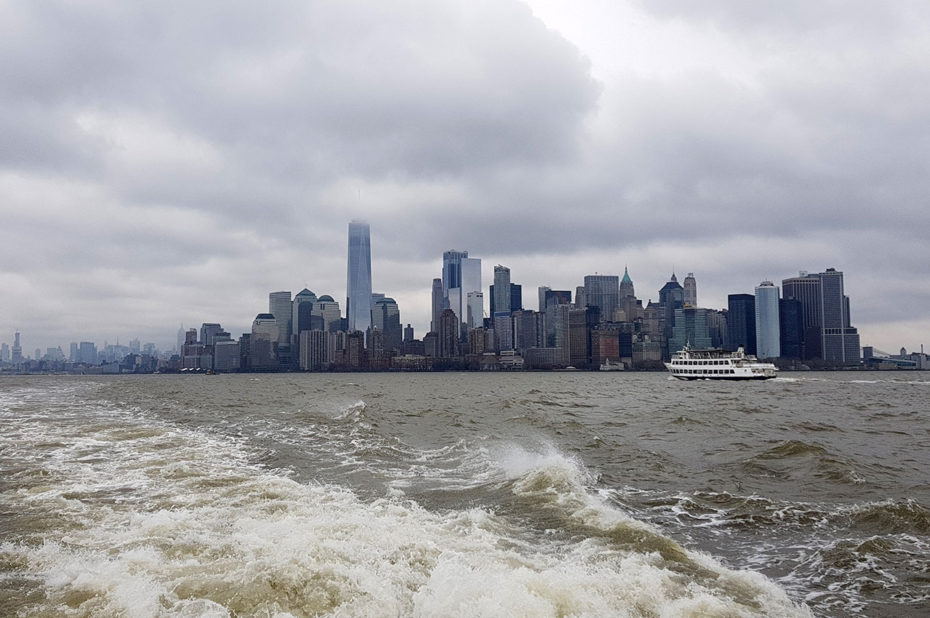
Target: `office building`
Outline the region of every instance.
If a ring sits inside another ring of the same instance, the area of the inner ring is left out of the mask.
[[[697,301],[696,280],[693,273],[689,272],[684,280],[683,287],[683,299],[685,306],[697,307]]]
[[[552,289],[547,286],[538,286],[538,305],[537,310],[541,313],[545,312],[546,307],[545,300],[545,294]]]
[[[439,318],[444,308],[443,280],[440,278],[434,278],[432,283],[431,304],[431,311],[430,332],[438,332]]]
[[[601,321],[613,321],[615,312],[619,307],[620,293],[619,288],[620,278],[615,275],[586,275],[584,279],[584,299],[587,307],[598,307]]]
[[[255,370],[271,370],[277,368],[277,347],[279,335],[279,330],[276,318],[272,313],[259,313],[253,321],[249,342],[249,368]]]
[[[269,308],[268,312],[274,316],[278,332],[275,340],[279,346],[289,346],[292,327],[292,300],[290,291],[278,291],[269,294]]]
[[[315,329],[333,333],[342,330],[342,317],[340,308],[337,302],[329,295],[323,295],[318,298],[311,308],[311,330]]]
[[[12,348],[12,354],[11,359],[13,364],[17,364],[22,363],[24,359],[22,353],[22,349],[20,341],[20,333],[15,331],[14,336],[14,342]]]
[[[484,314],[483,311],[483,301],[484,297],[483,292],[477,291],[467,292],[466,325],[468,330],[481,327],[483,323]]]
[[[200,332],[200,343],[206,346],[213,346],[218,335],[221,339],[229,337],[229,333],[225,332],[219,323],[203,323]]]
[[[727,326],[727,348],[734,351],[742,346],[747,354],[756,354],[755,300],[754,296],[750,294],[729,294],[728,299]]]
[[[682,349],[687,345],[696,349],[706,349],[712,347],[712,340],[708,323],[708,309],[686,306],[675,310],[675,318],[672,336],[669,340],[668,349],[676,352]]]
[[[619,285],[619,304],[624,313],[625,321],[633,321],[637,316],[637,302],[635,296],[634,285],[626,266]]]
[[[774,359],[781,357],[780,342],[779,289],[770,281],[763,281],[755,289],[755,317],[756,355],[761,359]]]
[[[822,359],[822,343],[821,339],[822,325],[821,292],[821,279],[816,275],[810,275],[805,271],[801,271],[797,277],[782,280],[782,292],[783,298],[799,302],[802,324],[801,349],[801,358],[805,360]]]
[[[398,305],[394,299],[389,297],[385,297],[378,300],[372,313],[373,317],[373,324],[382,334],[384,352],[389,354],[395,351],[399,354],[403,344],[403,332]]]
[[[445,309],[440,317],[440,329],[438,332],[438,356],[442,358],[451,358],[459,356],[460,329],[458,317],[452,309]]]
[[[497,313],[502,313],[510,314],[510,268],[497,264],[494,268],[494,283],[491,295],[493,304],[492,311],[492,316],[497,317]]]
[[[79,343],[78,352],[78,362],[87,364],[96,365],[98,362],[98,353],[95,344],[92,342],[83,341]],[[179,354],[182,350],[179,346]],[[182,345],[183,347],[184,340],[182,340]]]
[[[849,365],[858,364],[861,359],[860,341],[857,329],[851,326],[849,303],[849,298],[845,295],[843,273],[832,267],[818,275],[821,280],[821,293],[822,321],[821,346],[824,361],[831,364]]]
[[[780,352],[782,358],[798,360],[802,358],[803,324],[801,304],[798,300],[781,298],[779,303]]]
[[[845,294],[843,273],[832,267],[821,273],[812,274],[802,271],[799,276],[782,281],[783,298],[799,301],[803,327],[802,344],[802,358],[806,360],[821,359],[828,364],[843,365],[859,364],[861,353],[858,330],[851,326],[849,299]]]
[[[232,372],[238,371],[240,367],[240,346],[239,342],[231,340],[224,340],[214,342],[213,359],[213,368],[217,373]]]
[[[310,317],[313,303],[317,301],[317,296],[313,292],[306,288],[304,288],[294,296],[292,303],[292,341],[295,341],[301,330],[310,330]],[[301,308],[302,304],[306,306],[301,313]]]
[[[670,279],[659,291],[659,302],[662,307],[662,334],[665,338],[666,346],[663,353],[663,358],[667,360],[671,354],[678,351],[678,349],[671,349],[671,341],[675,324],[676,310],[684,307],[684,290],[678,282],[676,276],[673,272]]]
[[[469,258],[467,251],[450,250],[443,253],[443,267],[442,278],[444,307],[453,311],[460,324],[459,335],[460,341],[467,332],[467,305],[469,292],[481,292],[481,260],[476,258]],[[470,326],[475,327],[477,323]]]
[[[372,289],[371,265],[370,230],[369,224],[360,221],[353,221],[349,223],[348,234],[347,281],[346,309],[347,325],[348,331],[360,331],[365,332],[371,327]]]

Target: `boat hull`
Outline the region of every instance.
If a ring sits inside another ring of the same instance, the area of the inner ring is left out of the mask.
[[[726,376],[728,375],[714,376],[684,375],[678,375],[672,374],[673,377],[679,380],[688,381],[696,381],[700,380],[715,381],[759,381],[777,378],[777,375],[763,375],[741,376]]]

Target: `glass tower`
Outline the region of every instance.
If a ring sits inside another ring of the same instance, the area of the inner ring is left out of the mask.
[[[348,234],[347,285],[346,311],[348,331],[358,330],[364,332],[370,328],[372,307],[371,298],[372,291],[371,272],[370,230],[369,224],[355,220],[349,223]]]
[[[755,290],[755,320],[756,354],[760,359],[777,358],[781,357],[780,342],[779,299],[779,289],[770,281],[763,281]]]

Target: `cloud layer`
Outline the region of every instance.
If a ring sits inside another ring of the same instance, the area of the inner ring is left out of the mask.
[[[845,271],[854,318],[865,343],[887,349],[920,344],[930,325],[922,243],[930,222],[921,198],[928,194],[928,10],[915,3],[753,7],[740,3],[637,2],[605,5],[570,25],[558,3],[447,0],[386,3],[347,2],[82,3],[13,1],[0,6],[0,284],[4,297],[0,329],[22,331],[25,348],[138,337],[170,347],[177,325],[219,320],[237,336],[266,305],[268,291],[306,287],[344,300],[346,225],[354,217],[371,222],[374,287],[398,299],[403,319],[422,332],[428,321],[430,280],[439,274],[441,251],[458,247],[484,259],[487,285],[494,263],[509,264],[530,308],[538,285],[573,288],[590,272],[620,272],[628,264],[640,297],[651,298],[673,270],[698,276],[701,304],[723,307],[727,293],[749,291],[760,281],[833,266]]]

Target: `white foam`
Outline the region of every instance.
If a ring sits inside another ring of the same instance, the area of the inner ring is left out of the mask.
[[[748,616],[757,603],[773,614],[804,614],[773,584],[761,576],[729,571],[708,557],[690,552],[691,561],[714,574],[709,578],[687,577],[655,552],[630,550],[611,543],[608,532],[617,524],[648,528],[591,491],[596,479],[580,461],[544,444],[535,449],[505,443],[483,450],[460,446],[443,452],[421,453],[424,463],[458,458],[499,482],[510,483],[517,498],[542,501],[568,518],[606,533],[582,538],[541,538],[509,518],[479,508],[432,513],[399,495],[366,501],[342,486],[303,483],[251,463],[253,454],[238,440],[173,427],[124,410],[110,413],[109,422],[69,423],[28,422],[0,438],[7,453],[46,471],[44,483],[11,495],[11,508],[38,513],[56,513],[44,529],[29,533],[45,542],[10,539],[0,547],[0,561],[16,566],[21,576],[42,582],[46,595],[23,613],[153,616],[229,615],[476,616],[521,615],[671,615],[713,613]],[[81,461],[88,449],[102,449],[108,457]]]

